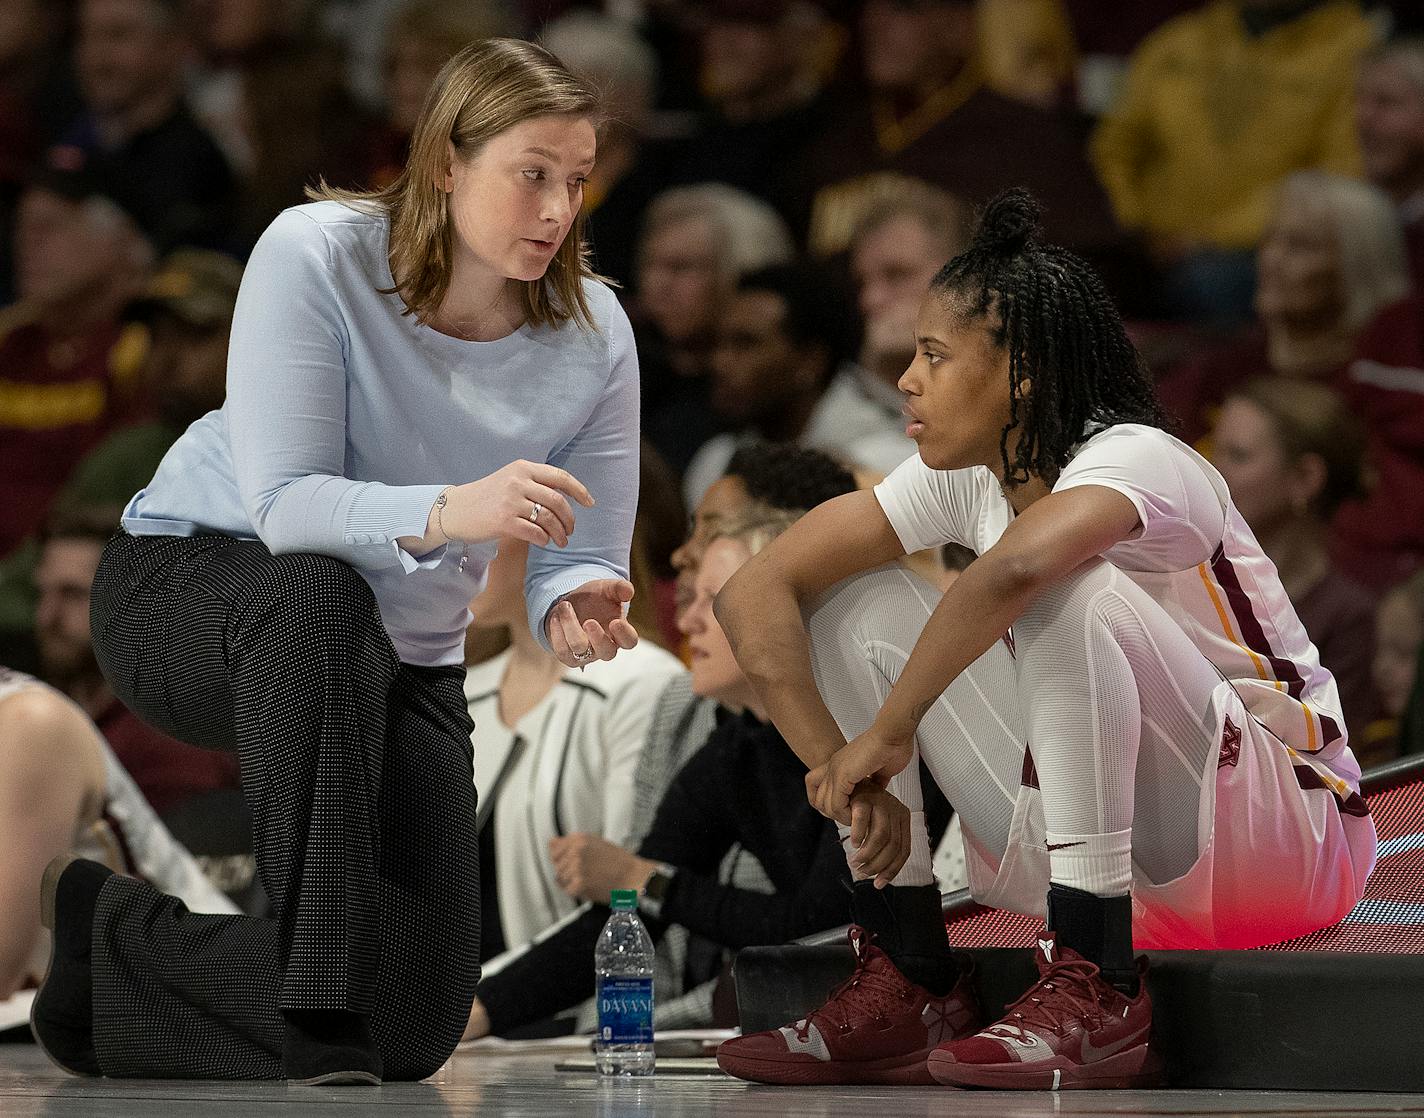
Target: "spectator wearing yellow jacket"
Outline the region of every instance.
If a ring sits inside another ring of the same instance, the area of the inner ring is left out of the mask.
[[[1374,39],[1374,26],[1354,0],[1214,0],[1205,7],[1170,20],[1135,50],[1122,94],[1093,137],[1093,157],[1122,224],[1143,231],[1167,271],[1173,300],[1186,312],[1228,313],[1249,307],[1251,251],[1261,235],[1277,183],[1291,171],[1316,168],[1357,175],[1359,155],[1352,122],[1352,92],[1358,58]]]

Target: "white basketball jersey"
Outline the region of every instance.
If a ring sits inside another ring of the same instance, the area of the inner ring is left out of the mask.
[[[1212,465],[1181,441],[1149,425],[1121,424],[1098,431],[1081,444],[1053,487],[1056,492],[1083,485],[1102,485],[1125,495],[1138,511],[1141,530],[1104,553],[1104,557],[1155,599],[1239,694],[1246,710],[1288,750],[1302,784],[1330,788],[1347,811],[1363,810],[1358,794],[1359,766],[1349,748],[1337,688],[1295,612],[1275,568],[1232,503],[1226,483]],[[995,476],[985,467],[937,472],[915,455],[893,472],[874,492],[908,553],[954,541],[983,555],[1001,538],[1015,514]]]

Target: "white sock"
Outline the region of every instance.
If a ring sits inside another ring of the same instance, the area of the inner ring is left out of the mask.
[[[1045,838],[1050,860],[1051,882],[1079,889],[1100,897],[1114,897],[1126,895],[1130,890],[1132,875],[1131,828],[1107,834],[1072,834],[1047,831]]]

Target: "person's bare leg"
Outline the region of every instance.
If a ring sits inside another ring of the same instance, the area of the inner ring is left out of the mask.
[[[11,996],[30,976],[40,938],[40,881],[48,862],[72,847],[78,834],[99,815],[105,780],[100,742],[86,717],[63,696],[44,686],[31,686],[0,699],[0,848],[5,854],[0,860],[0,999]]]

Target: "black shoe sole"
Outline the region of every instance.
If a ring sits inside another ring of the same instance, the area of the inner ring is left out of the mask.
[[[38,1024],[45,988],[48,983],[57,953],[55,930],[56,916],[56,899],[59,880],[63,873],[78,858],[73,853],[67,853],[52,859],[45,869],[41,884],[41,917],[44,927],[51,932],[52,947],[44,978],[32,1002],[29,1021],[31,1033],[37,1045],[48,1059],[66,1073],[79,1077],[100,1077],[100,1071],[72,1066],[59,1057],[46,1043]]]

